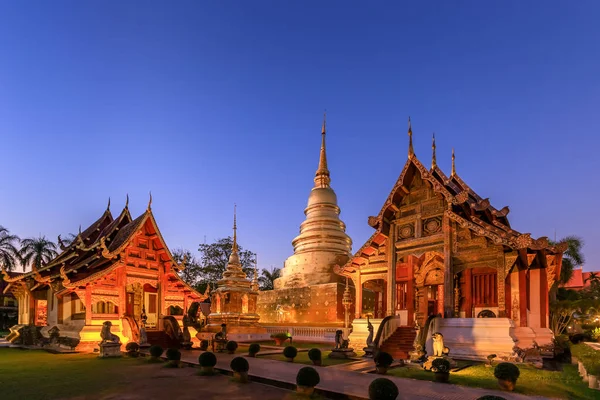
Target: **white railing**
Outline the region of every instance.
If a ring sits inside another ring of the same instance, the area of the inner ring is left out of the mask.
[[[281,326],[265,326],[268,334],[287,333],[291,335],[293,340],[325,342],[335,342],[335,331],[342,328],[330,327],[303,327]]]
[[[384,318],[382,322],[379,327],[374,343],[376,350],[401,326],[401,317],[397,315],[395,316],[391,316]]]

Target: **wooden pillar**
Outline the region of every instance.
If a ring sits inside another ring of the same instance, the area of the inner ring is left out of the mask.
[[[363,290],[360,271],[357,271],[354,279],[353,279],[355,287],[355,318],[361,318],[362,314],[363,300]]]
[[[91,297],[92,291],[92,285],[88,284],[85,289],[85,297],[84,301],[85,309],[85,317],[86,325],[91,325],[92,317],[92,301]]]
[[[454,301],[454,275],[452,261],[452,225],[450,219],[444,214],[442,226],[444,237],[444,280],[443,305],[444,309],[443,316],[450,319],[453,315]]]
[[[119,315],[123,315],[127,312],[126,308],[127,302],[127,295],[126,291],[127,281],[126,270],[123,264],[116,272],[119,291]],[[132,316],[136,321],[141,317],[139,316]]]
[[[505,278],[504,286],[505,296],[505,317],[510,318],[508,319],[513,319],[512,310],[512,305],[511,286],[511,282],[510,273],[508,273]]]
[[[414,320],[415,309],[414,304],[415,295],[414,290],[414,281],[413,260],[413,256],[408,256],[408,270],[407,293],[407,324],[411,325]]]
[[[473,318],[473,293],[472,280],[473,282],[472,273],[472,269],[468,268],[464,271],[465,281],[465,294],[464,292],[465,300],[465,318]]]
[[[528,287],[526,280],[527,271],[523,269],[518,271],[519,289],[519,294],[520,314],[519,318],[521,327],[527,327],[527,317],[528,297],[527,293]]]
[[[539,276],[540,282],[539,281],[540,287],[540,327],[545,328],[547,327],[548,311],[549,295],[549,291],[547,279],[547,272],[545,268],[540,268],[540,272]]]
[[[385,294],[384,301],[386,305],[386,316],[393,315],[395,307],[394,308],[396,294],[394,288],[395,288],[396,272],[396,263],[395,234],[396,227],[394,223],[390,224],[389,233],[387,244],[387,255],[388,261],[387,282]]]

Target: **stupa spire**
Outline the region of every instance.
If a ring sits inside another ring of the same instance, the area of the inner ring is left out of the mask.
[[[238,250],[237,239],[237,234],[236,215],[236,204],[234,204],[234,211],[233,230],[233,239],[232,252],[235,252],[237,255]]]
[[[452,161],[451,176],[455,176],[456,175],[455,158],[455,152],[453,147],[452,149]]]
[[[326,113],[324,113],[323,123],[322,128],[322,139],[320,151],[319,165],[314,178],[315,187],[329,187],[330,181],[330,173],[328,169],[326,151],[326,143],[325,139],[326,135]]]
[[[410,117],[408,119],[408,132],[409,140],[408,157],[411,158],[414,156],[414,151],[412,137],[412,129]]]
[[[435,133],[433,133],[432,144],[432,161],[431,168],[432,170],[436,168],[437,164],[436,159],[436,146],[435,137]]]

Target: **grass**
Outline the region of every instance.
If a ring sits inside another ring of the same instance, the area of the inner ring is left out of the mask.
[[[350,359],[337,359],[327,358],[331,351],[322,351],[322,366],[329,366],[347,363],[356,360]],[[313,363],[308,356],[308,352],[299,352],[294,359],[294,363],[310,365],[313,365]],[[281,361],[288,362],[286,357],[282,354],[278,354],[261,356],[258,352],[257,357],[261,358]]]
[[[0,376],[2,399],[26,399],[30,400],[60,398],[79,396],[89,393],[100,392],[107,389],[110,384],[118,385],[122,378],[122,366],[130,366],[141,365],[140,359],[126,358],[98,359],[97,355],[89,354],[52,354],[39,350],[25,350],[6,348],[0,348]]]
[[[568,364],[563,365],[563,371],[554,371],[540,370],[532,367],[519,365],[520,375],[514,392],[529,395],[534,395],[576,400],[583,400],[600,398],[600,392],[588,388],[579,376],[575,366]],[[496,379],[493,374],[494,369],[487,367],[483,364],[477,364],[450,374],[450,383],[459,385],[489,389],[500,390]],[[419,368],[403,367],[389,370],[387,374],[399,377],[433,381],[433,373]]]
[[[280,346],[276,346],[275,341],[271,340],[267,341],[262,341],[252,342],[253,343],[257,343],[261,345],[268,346],[279,347],[283,348],[287,346],[292,345],[297,348],[302,349],[318,348],[321,349],[329,349],[333,348],[336,344],[330,343],[302,342],[298,341],[294,341],[290,344],[289,340],[285,342]],[[249,342],[239,345],[248,345],[251,343]]]

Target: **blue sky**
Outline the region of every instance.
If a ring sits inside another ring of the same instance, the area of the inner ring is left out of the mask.
[[[144,211],[150,190],[153,195],[153,210],[169,246],[196,249],[198,244],[231,234],[233,202],[237,202],[240,244],[258,253],[260,267],[280,266],[292,252],[291,240],[297,235],[318,160],[322,112],[327,108],[329,165],[345,223],[357,250],[372,233],[366,217],[377,214],[407,159],[406,119],[412,117],[416,156],[429,165],[431,134],[436,131],[439,164],[449,173],[451,148],[455,147],[458,173],[483,197],[489,197],[497,209],[509,204],[512,227],[535,237],[576,234],[586,239],[587,269],[600,269],[598,200],[600,72],[600,4],[594,1],[562,2],[417,1],[413,2],[299,1],[127,1],[58,1],[0,2],[0,183],[0,224],[22,237],[44,234],[53,239],[94,221],[103,211],[110,195],[114,214],[120,212],[128,192],[134,215]]]

